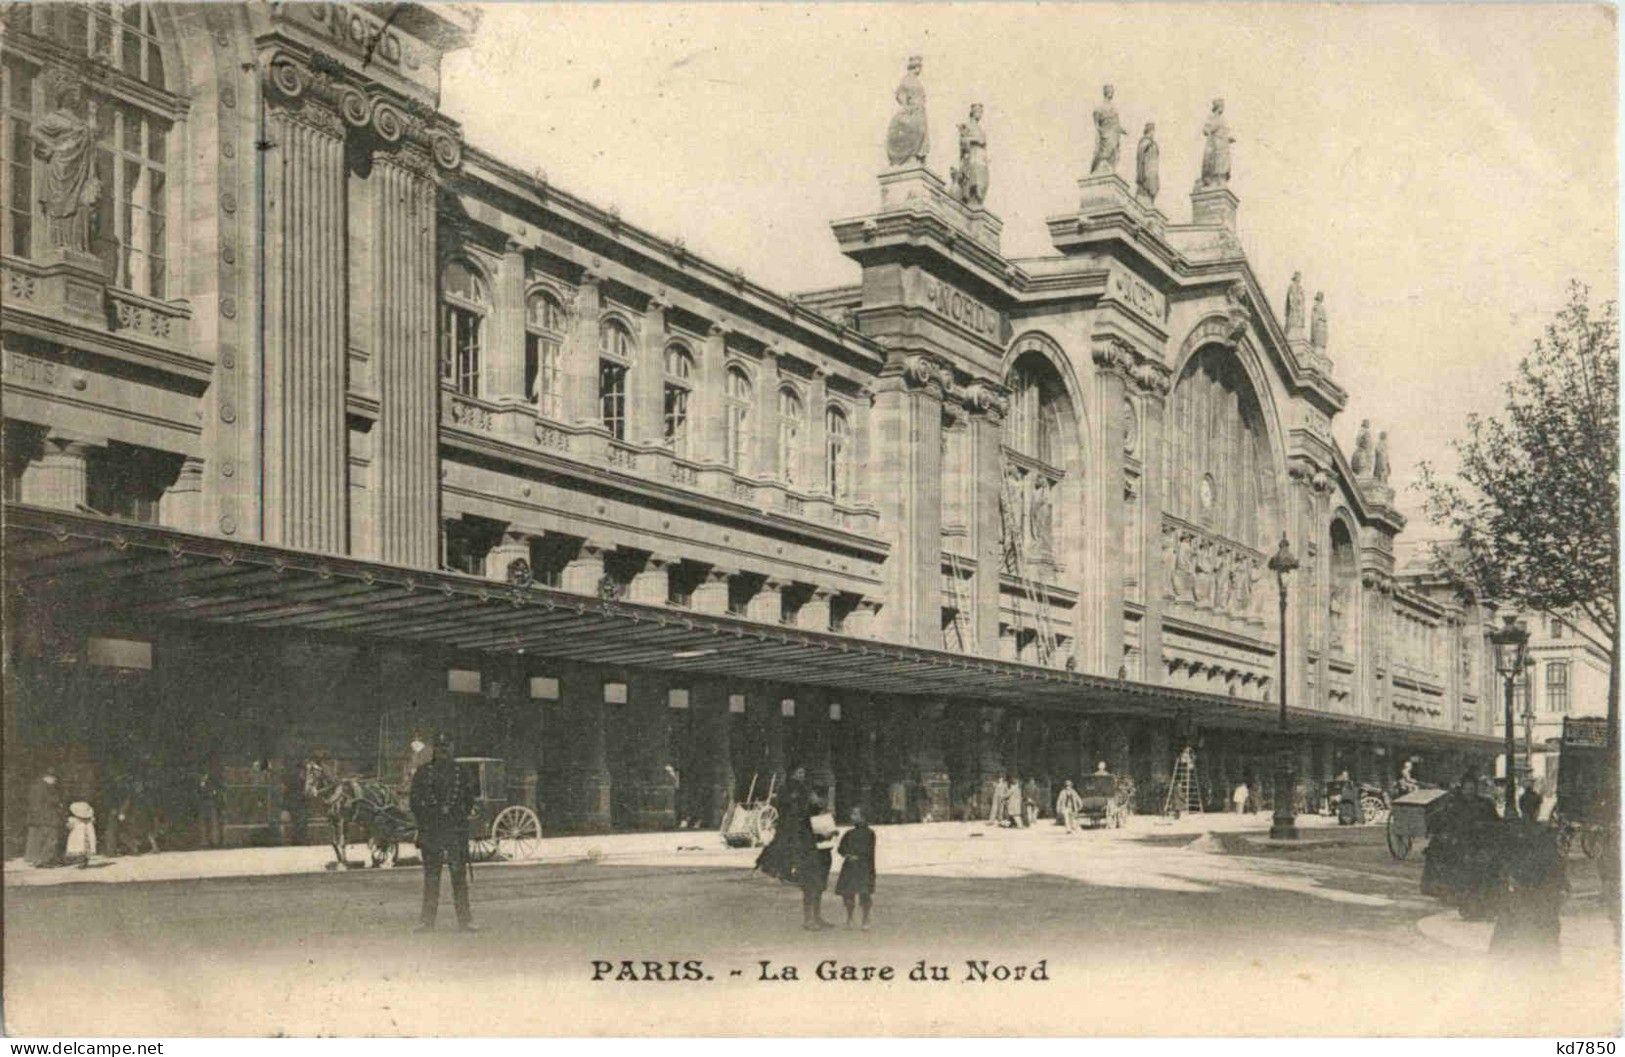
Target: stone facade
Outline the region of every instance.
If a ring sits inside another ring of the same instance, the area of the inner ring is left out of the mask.
[[[861,283],[797,296],[775,293],[479,150],[438,110],[440,56],[466,43],[478,20],[453,5],[403,5],[387,20],[362,5],[153,5],[122,29],[133,49],[103,56],[94,11],[20,6],[6,17],[6,151],[54,104],[49,83],[65,52],[97,61],[91,96],[118,109],[131,154],[93,223],[91,257],[47,250],[39,218],[14,209],[4,227],[6,500],[136,519],[190,532],[810,629],[850,642],[899,643],[1259,702],[1280,701],[1278,592],[1263,563],[1284,532],[1304,564],[1288,586],[1288,701],[1347,722],[1303,753],[1322,778],[1344,764],[1377,776],[1386,757],[1492,731],[1484,660],[1468,673],[1456,652],[1484,653],[1480,615],[1407,587],[1393,565],[1402,524],[1385,481],[1354,474],[1330,431],[1346,400],[1325,350],[1285,331],[1241,250],[1231,189],[1198,189],[1190,223],[1176,223],[1109,170],[1084,178],[1079,207],[1047,221],[1055,253],[1025,260],[1002,254],[1000,219],[912,160],[881,173],[874,206],[832,226]],[[246,789],[264,765],[324,745],[357,770],[387,769],[414,725],[456,723],[486,751],[509,756],[555,827],[586,829],[704,820],[795,757],[842,802],[869,801],[886,818],[974,812],[1001,770],[1043,776],[1046,788],[1102,759],[1154,786],[1187,741],[1216,787],[1263,770],[1257,737],[1230,728],[1222,708],[1169,721],[1095,710],[1061,715],[960,700],[871,699],[760,679],[722,686],[663,670],[659,648],[592,666],[550,664],[545,650],[446,657],[345,639],[315,647],[194,624],[145,628],[108,613],[109,629],[157,640],[151,671],[117,678],[167,687],[187,721],[189,751],[223,758]],[[250,688],[207,676],[218,650],[238,656],[289,704],[245,726],[230,720]],[[70,693],[45,667],[33,675],[31,716]],[[63,730],[32,737],[42,750],[94,755]],[[479,671],[485,690],[466,700],[444,676],[451,669]]]

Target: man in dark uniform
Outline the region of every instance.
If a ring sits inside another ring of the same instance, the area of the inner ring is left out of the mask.
[[[424,884],[421,916],[417,931],[424,932],[434,929],[440,895],[440,871],[443,864],[449,869],[459,931],[474,932],[468,893],[467,858],[468,818],[477,796],[471,776],[463,774],[455,761],[454,746],[449,736],[442,734],[436,738],[432,759],[414,773],[410,793],[410,806],[417,825],[418,841],[424,868]]]

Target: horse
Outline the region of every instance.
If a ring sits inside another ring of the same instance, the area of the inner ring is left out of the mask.
[[[351,827],[359,826],[366,831],[373,867],[392,863],[399,840],[410,839],[415,831],[415,824],[408,809],[402,805],[395,790],[381,779],[356,777],[342,778],[332,774],[322,762],[310,758],[304,765],[304,788],[306,795],[319,799],[326,809],[336,861],[331,868],[353,868],[346,857],[347,833]]]

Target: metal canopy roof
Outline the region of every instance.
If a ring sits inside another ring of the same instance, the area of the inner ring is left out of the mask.
[[[207,536],[108,518],[9,503],[4,506],[5,573],[16,599],[66,605],[73,613],[142,623],[187,622],[341,635],[500,654],[528,654],[721,678],[813,685],[861,692],[1033,705],[1085,714],[1186,715],[1198,723],[1273,730],[1279,710],[1267,703],[849,637],[679,609],[588,597],[537,586],[518,587],[458,573],[414,569]],[[1289,715],[1296,730],[1491,750],[1499,743],[1489,736],[1416,728],[1295,709]]]

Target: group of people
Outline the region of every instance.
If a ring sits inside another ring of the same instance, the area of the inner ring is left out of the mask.
[[[190,834],[197,847],[216,848],[225,846],[224,784],[210,767],[191,772],[161,767],[148,761],[138,768],[115,764],[107,768],[95,788],[70,802],[62,787],[62,776],[56,765],[45,766],[30,788],[25,860],[38,865],[58,865],[67,859],[82,862],[97,854],[110,857],[155,851],[178,835],[184,842]]]
[[[1020,777],[1001,774],[996,780],[993,790],[988,822],[996,826],[1018,828],[1030,827],[1039,817],[1039,787],[1037,781],[1029,776],[1024,783]]]
[[[67,805],[55,767],[48,766],[29,790],[26,840],[24,858],[30,864],[37,867],[72,865],[88,867],[90,859],[97,851],[94,810],[82,799]]]
[[[779,827],[756,861],[756,869],[802,890],[803,928],[812,931],[834,928],[822,915],[822,901],[832,867],[832,850],[843,860],[835,891],[843,898],[847,928],[854,928],[856,913],[861,909],[861,929],[869,930],[876,876],[876,837],[859,806],[849,812],[851,826],[836,841],[838,830],[833,817],[825,813],[826,805],[807,784],[805,767],[793,767],[781,795]]]

